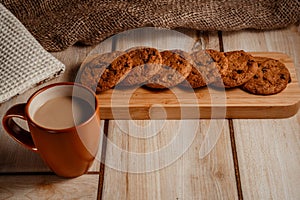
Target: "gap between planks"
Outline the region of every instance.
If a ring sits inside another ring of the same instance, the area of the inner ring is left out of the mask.
[[[104,133],[102,141],[101,157],[100,161],[99,178],[98,187],[97,200],[101,200],[102,198],[103,189],[104,185],[105,165],[106,154],[107,142],[108,133],[109,125],[109,120],[105,120],[104,122],[103,133]]]
[[[228,119],[228,122],[230,134],[230,139],[232,151],[234,167],[236,181],[236,185],[238,194],[238,198],[239,200],[243,200],[243,195],[242,191],[240,175],[238,158],[237,153],[236,143],[235,142],[234,127],[232,119]],[[224,52],[223,40],[222,33],[221,31],[218,31],[219,44],[221,53],[222,52]]]

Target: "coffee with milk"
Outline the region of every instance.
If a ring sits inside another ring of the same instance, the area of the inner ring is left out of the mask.
[[[89,103],[77,97],[67,96],[62,96],[51,99],[44,103],[41,107],[37,109],[33,116],[34,121],[39,125],[51,129],[63,129],[68,128],[79,125],[87,120],[91,117],[94,112],[94,110]]]

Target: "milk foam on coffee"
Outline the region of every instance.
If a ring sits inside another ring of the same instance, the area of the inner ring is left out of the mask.
[[[63,129],[72,127],[80,124],[84,122],[90,118],[94,112],[94,109],[90,105],[90,104],[83,100],[77,97],[67,96],[61,96],[49,100],[43,104],[40,108],[38,108],[34,115],[33,119],[41,126],[48,128],[55,129]]]

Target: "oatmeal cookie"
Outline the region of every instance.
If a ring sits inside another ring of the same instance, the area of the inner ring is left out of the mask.
[[[197,73],[195,74],[201,75],[207,85],[219,85],[223,84],[222,79],[222,78],[226,71],[228,67],[228,61],[224,54],[224,53],[215,50],[209,49],[205,50],[202,50],[194,52],[191,55],[197,69]]]
[[[179,85],[185,88],[199,88],[207,85],[199,70],[197,65],[194,63],[192,58],[190,54],[184,51],[180,50],[172,50],[172,52],[176,53],[182,56],[188,61],[189,61],[192,67],[192,68],[189,74],[186,79]]]
[[[277,60],[269,58],[264,58],[258,57],[260,58],[254,58],[254,60],[256,60],[258,64],[258,69],[255,75],[247,82],[241,87],[244,90],[248,91],[249,93],[263,95],[268,95],[275,94],[280,92],[286,88],[288,83],[290,80],[290,74],[288,70],[285,65],[281,62]]]
[[[191,64],[184,57],[177,53],[172,52],[172,51],[167,50],[160,53],[162,57],[162,65],[160,66],[160,70],[153,76],[147,84],[148,87],[161,89],[168,88],[175,86],[180,83],[184,81],[185,79],[189,74],[192,68]]]
[[[157,49],[148,47],[136,47],[128,50],[127,49],[127,53],[131,58],[133,63],[132,68],[132,69],[127,75],[121,83],[120,81],[120,85],[124,87],[129,86],[139,86],[146,82],[147,81],[159,71],[161,63],[162,63],[162,58],[159,51]]]
[[[99,93],[106,90],[110,89],[115,86],[118,82],[124,78],[127,73],[131,70],[132,66],[132,59],[126,53],[119,51],[114,52],[101,54],[92,56],[91,58],[84,62],[82,66],[80,78],[79,79],[82,84],[87,86]]]
[[[252,56],[248,53],[242,50],[238,51],[236,51],[226,52],[225,55],[228,60],[228,67],[225,74],[223,74],[222,78],[225,88],[231,88],[239,86],[243,84],[252,78],[255,74],[258,68],[257,62],[255,62]]]

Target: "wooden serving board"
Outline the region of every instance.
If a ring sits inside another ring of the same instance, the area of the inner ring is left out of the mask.
[[[100,103],[100,118],[103,119],[193,119],[232,118],[285,118],[290,117],[297,113],[300,105],[300,89],[293,61],[288,55],[276,52],[252,52],[252,56],[262,56],[277,59],[284,63],[291,73],[291,81],[285,90],[278,94],[266,96],[250,94],[238,88],[228,89],[222,91],[207,87],[194,90],[186,90],[176,87],[171,89],[161,90],[150,90],[142,87],[130,89],[120,89],[116,88],[111,90],[106,91],[98,95]]]

